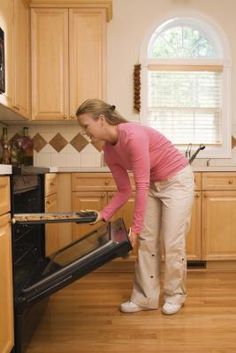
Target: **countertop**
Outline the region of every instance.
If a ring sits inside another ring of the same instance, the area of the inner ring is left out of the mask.
[[[0,175],[7,175],[12,174],[12,165],[10,165],[0,164]]]
[[[76,172],[93,172],[97,173],[102,172],[110,172],[109,168],[107,167],[50,167],[50,172],[53,173],[53,172],[57,173]],[[193,166],[192,168],[194,172],[236,172],[236,165],[231,165],[233,166],[197,166]]]
[[[52,173],[71,173],[75,172],[79,173],[88,172],[86,173],[92,172],[96,173],[103,172],[110,172],[109,168],[104,166],[105,167],[47,167],[49,172]],[[236,165],[232,165],[228,166],[194,166],[192,167],[194,172],[236,172]],[[12,174],[12,167],[13,166],[9,165],[0,164],[0,175],[7,175]]]

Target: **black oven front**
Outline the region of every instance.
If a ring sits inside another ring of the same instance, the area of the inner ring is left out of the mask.
[[[15,332],[15,353],[21,353],[25,352],[28,343],[43,311],[46,307],[48,297],[60,289],[66,286],[109,261],[120,256],[124,256],[132,249],[123,220],[119,219],[111,223],[107,223],[95,230],[47,257],[45,255],[45,221],[30,221],[30,215],[40,214],[44,212],[44,175],[12,175],[12,220],[19,219],[12,226],[13,261]],[[90,222],[94,220],[94,216],[89,215],[85,217],[80,216],[76,223]],[[65,214],[61,214],[61,219],[56,220],[59,222],[65,221]],[[27,221],[20,221],[20,213]]]

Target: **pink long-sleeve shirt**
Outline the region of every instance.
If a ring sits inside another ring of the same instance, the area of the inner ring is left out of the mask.
[[[188,161],[182,153],[176,149],[174,145],[164,136],[159,132],[149,127],[136,123],[123,123],[118,125],[118,142],[114,145],[106,143],[104,147],[104,157],[107,164],[111,171],[117,186],[118,191],[109,203],[101,212],[102,218],[106,221],[128,200],[131,195],[131,188],[128,171],[132,171],[134,176],[136,191],[132,230],[135,233],[139,233],[143,224],[148,192],[150,181],[154,182],[164,180],[174,175],[188,164]]]

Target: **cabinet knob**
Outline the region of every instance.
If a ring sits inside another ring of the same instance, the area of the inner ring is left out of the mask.
[[[230,184],[233,184],[233,180],[229,180],[228,183],[228,184],[232,185]]]
[[[200,196],[200,193],[196,193],[195,196],[197,198],[201,197]]]
[[[13,109],[20,111],[18,110],[20,110],[19,106],[15,105],[14,104]]]
[[[109,185],[110,181],[108,180],[106,180],[105,183],[105,185]]]
[[[101,196],[101,198],[105,198],[105,194],[104,192]]]
[[[68,120],[69,118],[69,116],[65,114],[63,117],[64,120]]]
[[[75,117],[74,115],[70,115],[69,117],[72,121],[73,119],[74,121]]]

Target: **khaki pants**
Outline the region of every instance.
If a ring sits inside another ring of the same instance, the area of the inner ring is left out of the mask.
[[[165,261],[165,266],[163,284],[164,301],[177,304],[184,303],[186,296],[185,279],[186,281],[186,265],[185,242],[186,233],[189,229],[194,193],[194,182],[193,173],[189,165],[174,176],[164,181],[152,183],[149,191],[143,229],[139,237],[139,244],[138,255],[135,267],[135,275],[132,295],[130,300],[139,305],[150,308],[156,308],[159,306],[160,286],[160,260],[161,254],[160,239],[162,239]]]

